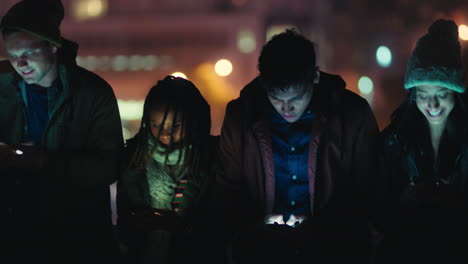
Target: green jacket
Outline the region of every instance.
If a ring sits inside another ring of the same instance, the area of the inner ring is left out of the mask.
[[[123,144],[121,122],[117,103],[113,90],[107,82],[95,74],[76,65],[76,47],[68,46],[59,49],[59,77],[62,85],[53,104],[49,109],[50,119],[44,132],[42,145],[47,155],[43,169],[32,174],[31,181],[37,180],[38,199],[29,201],[34,206],[39,206],[39,219],[35,215],[33,223],[40,223],[41,244],[57,246],[64,246],[62,254],[77,253],[68,250],[73,249],[87,251],[83,247],[99,246],[112,235],[112,228],[109,185],[113,183],[116,179],[120,154]],[[20,144],[26,129],[26,108],[20,83],[21,77],[14,72],[0,74],[0,142],[12,145]],[[63,240],[75,240],[67,246],[61,245]],[[6,177],[17,177],[13,174]],[[23,180],[25,185],[29,180]],[[61,251],[56,247],[55,252]]]

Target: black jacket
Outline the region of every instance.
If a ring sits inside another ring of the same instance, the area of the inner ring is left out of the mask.
[[[454,153],[455,158],[444,162],[450,165],[439,177],[430,169],[434,167],[433,159],[426,156],[433,154],[411,144],[396,130],[387,128],[380,135],[380,145],[377,180],[376,213],[375,222],[377,227],[384,235],[384,239],[378,251],[378,263],[385,263],[407,261],[409,262],[440,259],[446,261],[450,259],[457,261],[462,258],[466,258],[461,247],[468,242],[467,230],[468,180],[468,146],[467,141],[462,139],[456,146],[450,146]],[[442,155],[439,159],[445,159]]]

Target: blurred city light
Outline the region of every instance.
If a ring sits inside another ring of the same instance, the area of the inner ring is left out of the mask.
[[[96,17],[103,13],[103,5],[102,1],[98,0],[92,0],[94,1],[89,1],[87,5],[87,11],[90,17]]]
[[[161,59],[154,55],[136,55],[126,56],[122,55],[108,56],[94,56],[77,56],[77,64],[91,71],[97,70],[102,71],[152,71],[157,68],[169,68],[173,63],[173,58],[166,56],[160,56]]]
[[[123,100],[119,99],[118,102],[117,100],[120,114],[122,120],[138,120],[142,118],[143,112],[143,108],[144,100]]]
[[[468,26],[463,24],[459,26],[459,37],[463,40],[467,41],[468,39]]]
[[[389,67],[392,61],[392,54],[389,48],[385,46],[379,46],[376,52],[376,57],[378,64],[382,67]]]
[[[297,28],[293,25],[287,24],[283,25],[275,25],[268,27],[267,31],[266,32],[266,40],[269,41],[274,35],[279,34],[283,32],[288,29]]]
[[[75,8],[73,9],[74,11],[74,15],[77,20],[84,20],[96,18],[101,17],[106,13],[108,4],[107,5],[107,0],[78,0],[74,2]]]
[[[144,68],[145,70],[150,71],[154,70],[155,68],[159,66],[160,62],[157,56],[151,55],[146,55],[148,56],[144,56],[143,59],[145,67]]]
[[[368,95],[372,93],[373,91],[373,84],[372,80],[368,77],[367,76],[363,76],[359,79],[358,84],[358,88],[361,93],[365,95]]]
[[[171,75],[176,77],[185,78],[183,79],[188,79],[186,75],[187,74],[185,74],[181,72],[175,72],[169,75]]]
[[[142,56],[138,55],[133,55],[129,57],[129,64],[128,66],[130,71],[138,71],[144,68],[145,65],[144,64]]]
[[[240,31],[239,31],[238,35],[237,44],[238,49],[243,53],[252,53],[256,48],[256,44],[255,35],[253,31],[249,29],[244,29]]]
[[[113,70],[118,72],[121,71],[125,71],[128,67],[129,60],[126,56],[120,55],[118,55],[113,58],[111,62],[111,66]]]
[[[223,77],[227,76],[232,73],[233,68],[232,64],[229,60],[225,59],[222,59],[215,63],[215,71],[219,76],[223,76]]]

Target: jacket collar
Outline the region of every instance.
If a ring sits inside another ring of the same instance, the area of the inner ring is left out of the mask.
[[[320,117],[322,121],[327,119],[328,116],[332,115],[337,106],[340,104],[342,95],[345,90],[346,83],[340,76],[323,72],[320,72],[320,82],[315,86],[311,104],[316,114]],[[241,90],[239,99],[243,104],[246,112],[251,114],[248,118],[247,122],[252,123],[268,118],[269,110],[268,104],[270,104],[267,97],[266,93],[260,84],[259,77],[256,77]]]

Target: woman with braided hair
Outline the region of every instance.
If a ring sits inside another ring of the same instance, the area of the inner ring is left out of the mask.
[[[119,236],[126,251],[128,263],[177,263],[196,260],[205,251],[199,246],[208,244],[197,242],[201,234],[206,238],[208,230],[207,220],[210,210],[210,203],[207,199],[209,189],[214,180],[216,164],[217,137],[210,135],[210,107],[193,83],[185,79],[172,76],[168,76],[152,87],[145,99],[143,114],[140,128],[136,135],[126,142],[124,169],[118,184],[117,199]]]

